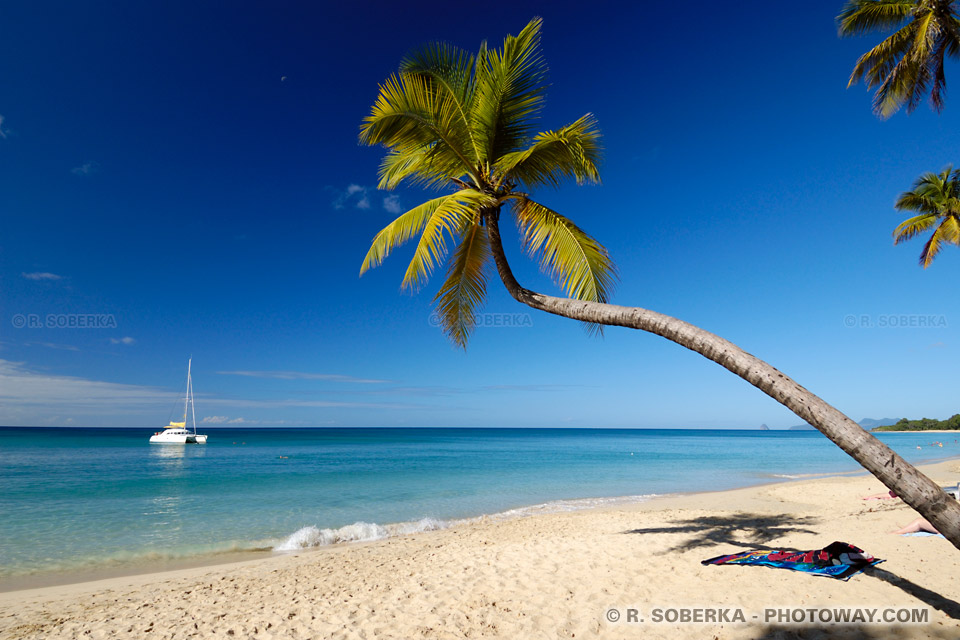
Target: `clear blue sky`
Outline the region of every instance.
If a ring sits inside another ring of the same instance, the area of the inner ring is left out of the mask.
[[[536,14],[545,19],[543,47],[552,84],[541,126],[552,129],[593,111],[604,134],[603,184],[537,194],[606,244],[622,271],[614,303],[649,307],[712,330],[767,360],[853,417],[947,417],[960,410],[955,401],[960,251],[949,247],[926,272],[917,265],[922,239],[894,248],[890,234],[902,217],[891,205],[918,175],[960,160],[960,96],[953,94],[940,117],[926,107],[879,122],[863,86],[845,89],[851,66],[878,37],[839,41],[834,24],[841,0],[794,5],[697,3],[680,18],[670,3],[511,2],[477,13],[441,3],[7,3],[0,33],[0,424],[158,426],[168,417],[192,353],[199,415],[209,423],[374,426],[786,427],[801,422],[787,410],[713,363],[652,335],[614,328],[601,339],[588,337],[577,323],[531,311],[512,327],[480,327],[464,354],[429,322],[437,281],[415,297],[398,291],[410,249],[360,279],[358,269],[371,237],[396,214],[429,196],[417,190],[376,191],[376,170],[383,151],[357,145],[357,131],[382,82],[410,48],[439,38],[472,50],[517,32]],[[16,327],[17,316],[109,315],[105,328]],[[524,285],[555,291],[512,243],[506,248]],[[487,314],[526,314],[492,276]],[[931,327],[865,327],[902,315]],[[947,83],[960,87],[960,69],[951,65]]]

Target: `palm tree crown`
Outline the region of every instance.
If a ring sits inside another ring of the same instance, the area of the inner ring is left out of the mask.
[[[919,104],[929,89],[932,107],[939,112],[943,108],[946,83],[944,68],[945,58],[960,58],[960,3],[956,0],[848,0],[837,20],[841,36],[859,35],[878,30],[896,30],[893,34],[858,59],[850,78],[848,87],[863,79],[868,89],[877,88],[874,100],[874,112],[886,119],[905,105],[911,113]]]
[[[924,268],[928,267],[945,244],[960,245],[960,170],[954,170],[949,166],[940,173],[926,173],[915,182],[912,190],[900,195],[895,205],[898,210],[918,212],[917,215],[906,220],[899,225],[894,232],[895,244],[900,243],[928,230],[935,229],[921,252],[920,263]]]
[[[360,142],[367,145],[380,144],[389,149],[379,168],[379,189],[392,189],[404,181],[448,191],[403,213],[375,236],[359,273],[377,266],[398,246],[418,236],[416,248],[401,287],[418,290],[447,255],[450,244],[456,245],[444,282],[435,298],[443,329],[459,346],[465,346],[486,293],[486,270],[493,257],[485,223],[507,204],[518,226],[524,248],[571,298],[605,303],[615,279],[615,268],[606,249],[567,218],[530,198],[529,192],[539,186],[558,186],[563,179],[572,178],[579,183],[599,183],[600,133],[591,113],[559,129],[535,134],[532,123],[544,104],[546,67],[539,51],[541,20],[535,17],[517,36],[507,36],[501,49],[487,49],[485,42],[475,56],[442,42],[428,45],[405,57],[398,72],[381,84],[377,100],[361,127]]]

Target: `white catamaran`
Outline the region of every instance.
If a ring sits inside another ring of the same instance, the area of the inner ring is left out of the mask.
[[[191,373],[192,357],[188,362],[188,371],[186,391],[186,396],[184,402],[184,417],[182,422],[171,422],[163,431],[154,433],[150,438],[150,443],[171,444],[206,444],[208,435],[196,434],[196,424]],[[192,422],[192,431],[187,428],[188,409]]]

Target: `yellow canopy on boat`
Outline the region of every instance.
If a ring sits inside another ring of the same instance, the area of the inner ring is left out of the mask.
[[[167,428],[184,428],[185,426],[185,422],[173,422],[171,421]]]

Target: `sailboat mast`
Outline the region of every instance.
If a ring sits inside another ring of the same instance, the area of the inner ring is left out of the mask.
[[[183,420],[186,425],[188,409],[190,395],[191,379],[191,375],[192,357],[188,361],[188,374],[186,391],[184,411],[184,416]]]
[[[190,366],[188,364],[188,389],[189,391],[188,396],[190,400],[190,404],[194,434],[196,434],[195,404],[193,400],[192,379],[190,375],[189,370]]]

